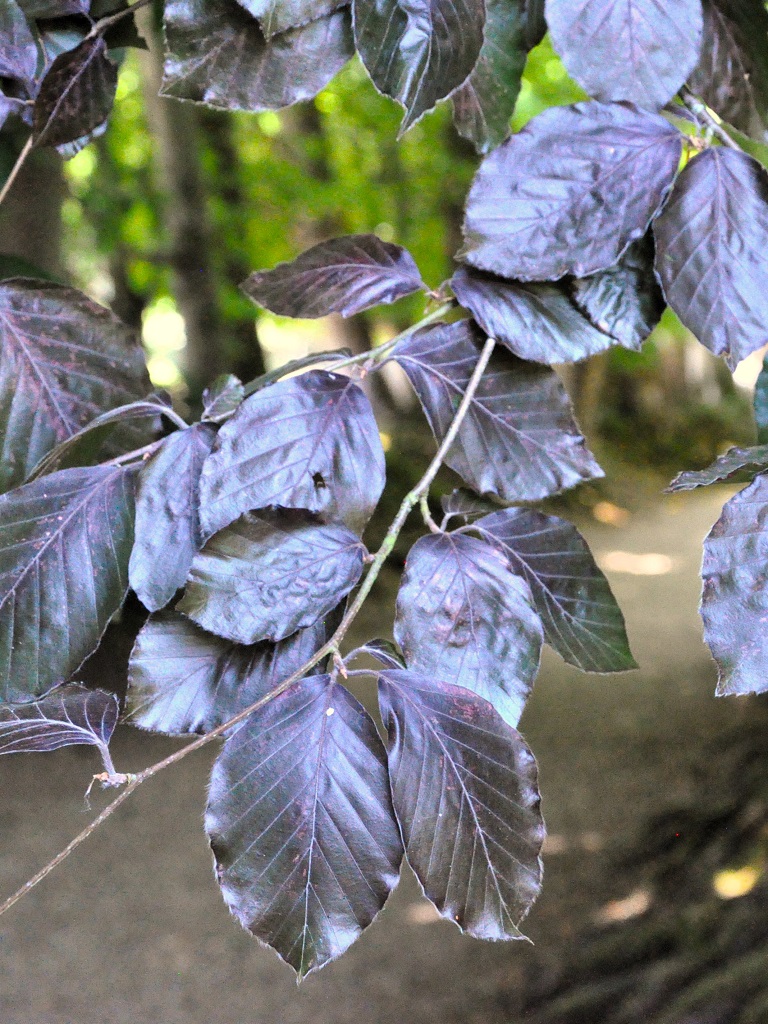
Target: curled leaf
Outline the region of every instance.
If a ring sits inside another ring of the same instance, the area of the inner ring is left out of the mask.
[[[69,745],[94,745],[105,751],[118,720],[119,708],[117,697],[102,690],[90,690],[76,683],[57,687],[35,702],[0,706],[0,754],[52,751]]]

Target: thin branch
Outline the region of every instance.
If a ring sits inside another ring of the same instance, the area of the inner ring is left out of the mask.
[[[142,783],[233,729],[272,700],[283,693],[327,656],[338,652],[338,648],[366,600],[384,564],[391,553],[401,530],[411,511],[427,493],[448,451],[453,443],[470,406],[494,348],[495,339],[487,339],[451,425],[427,470],[418,483],[404,498],[399,510],[370,566],[353,602],[336,631],[326,644],[300,668],[269,693],[224,723],[136,775],[119,795],[54,858],[0,906],[0,917],[31,890],[83,843]]]
[[[734,141],[722,127],[719,120],[705,103],[691,92],[687,87],[683,87],[680,92],[680,96],[685,106],[695,117],[704,121],[715,136],[725,145],[739,152],[743,152],[742,148]]]
[[[128,8],[102,18],[94,24],[89,33],[87,38],[93,38],[102,34],[113,24],[149,5],[154,0],[137,0],[137,2]]]
[[[0,192],[0,205],[5,200],[34,145],[33,136],[30,135],[19,155],[13,167]]]

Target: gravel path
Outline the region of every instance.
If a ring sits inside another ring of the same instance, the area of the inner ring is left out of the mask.
[[[292,975],[270,951],[261,948],[230,919],[212,879],[210,857],[201,826],[206,775],[214,753],[203,751],[146,785],[68,862],[0,921],[0,1024],[421,1024],[511,1024],[503,1008],[533,954],[529,944],[488,944],[465,939],[450,923],[437,921],[408,874],[374,926],[346,956],[297,988]],[[624,894],[621,877],[600,870],[600,853],[613,844],[627,844],[645,816],[690,793],[701,743],[744,713],[739,702],[713,699],[714,669],[703,644],[696,610],[701,539],[716,518],[727,491],[668,497],[618,527],[590,524],[583,529],[608,571],[628,620],[632,645],[642,671],[618,676],[588,676],[566,667],[555,655],[547,656],[522,727],[540,762],[544,807],[550,831],[544,892],[526,927],[545,959],[607,900]],[[10,892],[69,840],[85,823],[81,794],[94,767],[91,752],[69,750],[55,754],[3,759],[0,769],[0,893]],[[121,730],[114,741],[115,762],[122,771],[138,768],[172,750],[175,744]],[[639,575],[610,569],[661,569],[660,575]],[[374,628],[384,620],[381,607],[369,616]],[[653,553],[661,560],[626,557]]]

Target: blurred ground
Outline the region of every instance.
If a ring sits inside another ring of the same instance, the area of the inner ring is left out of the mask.
[[[691,795],[704,741],[740,720],[744,704],[713,699],[714,674],[696,614],[701,541],[730,491],[716,490],[666,497],[633,513],[620,525],[580,523],[609,575],[625,614],[640,671],[620,676],[586,676],[548,654],[521,727],[538,757],[549,832],[544,891],[525,928],[537,945],[481,943],[462,937],[450,923],[437,921],[408,875],[378,920],[346,956],[297,988],[291,972],[230,920],[212,878],[210,858],[201,825],[207,771],[215,751],[203,751],[143,786],[110,822],[36,890],[0,920],[0,1024],[432,1024],[513,1024],[505,1008],[535,956],[540,965],[554,960],[580,924],[629,892],[620,874],[600,868],[606,849],[628,845],[646,817]],[[72,837],[85,823],[81,794],[96,767],[90,751],[69,750],[56,754],[3,759],[0,771],[0,894],[10,893]],[[112,742],[118,769],[134,770],[172,750],[175,744],[121,730]],[[361,622],[361,633],[381,633],[384,600]]]

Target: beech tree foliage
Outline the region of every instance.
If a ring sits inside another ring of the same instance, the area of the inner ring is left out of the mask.
[[[463,242],[452,279],[430,292],[409,252],[368,233],[321,242],[290,263],[253,272],[242,289],[259,306],[290,317],[347,316],[421,292],[427,303],[423,320],[385,345],[356,357],[342,351],[299,362],[246,384],[229,375],[210,384],[200,422],[187,423],[150,389],[138,341],[112,314],[71,288],[22,278],[0,283],[0,754],[86,742],[103,752],[107,786],[143,780],[115,773],[107,747],[119,712],[113,696],[71,682],[132,589],[150,613],[131,654],[123,721],[153,732],[223,740],[208,792],[205,824],[223,897],[235,918],[303,976],[343,953],[376,916],[396,883],[404,855],[439,912],[478,939],[514,939],[540,888],[543,827],[535,760],[517,727],[537,674],[543,642],[582,670],[609,673],[634,668],[621,612],[577,527],[530,505],[603,474],[585,443],[553,363],[576,362],[613,346],[638,350],[669,305],[705,346],[732,365],[764,344],[768,296],[768,177],[757,159],[768,124],[768,17],[761,0],[546,0],[352,0],[166,0],[164,96],[233,110],[270,111],[314,96],[357,51],[376,88],[403,106],[403,132],[445,98],[452,102],[456,127],[483,155],[466,201]],[[123,0],[0,0],[0,118],[21,118],[32,145],[73,153],[102,130],[113,103],[121,48],[142,43]],[[721,694],[767,690],[768,369],[757,390],[758,447],[730,451],[704,472],[682,474],[671,487],[686,490],[748,471],[753,483],[729,501],[705,545],[703,613],[706,639],[719,666]],[[417,395],[439,450],[376,552],[368,554],[364,532],[387,484],[379,430],[362,382],[388,362],[400,364]],[[397,602],[393,638],[345,652],[346,634],[408,515],[419,507],[426,529],[408,555]],[[528,52],[548,31],[566,67],[591,99],[544,112],[513,136],[508,129]],[[383,734],[343,681],[365,672],[377,680]],[[436,523],[429,489],[442,462],[462,478]],[[361,652],[377,659],[378,671],[353,668]]]

